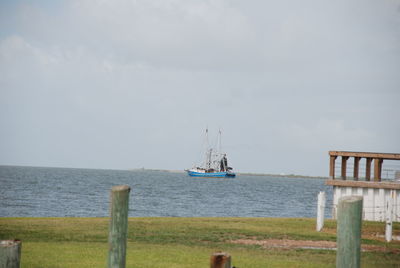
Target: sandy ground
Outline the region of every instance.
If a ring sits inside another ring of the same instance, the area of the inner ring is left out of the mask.
[[[253,245],[258,245],[264,248],[271,248],[294,249],[299,248],[304,249],[317,249],[336,250],[336,242],[326,241],[316,241],[304,240],[272,239],[261,240],[251,239],[240,239],[236,240],[232,240],[228,242],[236,244]],[[386,248],[386,247],[370,245],[362,245],[362,251],[374,251],[387,252],[400,253],[400,249]]]

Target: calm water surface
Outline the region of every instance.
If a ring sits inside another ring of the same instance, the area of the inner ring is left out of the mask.
[[[331,187],[325,186],[323,179],[293,178],[276,178],[268,176],[239,176],[233,179],[217,178],[192,178],[183,173],[175,173],[156,171],[132,171],[53,168],[23,167],[0,166],[0,217],[101,217],[108,216],[109,200],[109,193],[112,186],[125,184],[131,187],[129,216],[134,217],[160,216],[185,217],[221,216],[226,217],[316,217],[317,195],[320,191],[326,191],[327,195],[326,217],[331,217],[332,191]]]

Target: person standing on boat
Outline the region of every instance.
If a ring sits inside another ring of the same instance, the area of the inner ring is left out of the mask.
[[[220,162],[220,170],[223,171],[227,171],[227,158],[225,153],[224,156],[222,158]]]

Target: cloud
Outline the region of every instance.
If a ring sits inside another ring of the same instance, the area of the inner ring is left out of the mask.
[[[325,174],[324,153],[329,149],[396,151],[400,146],[397,136],[400,126],[395,124],[399,97],[400,26],[399,1],[281,1],[277,2],[257,1],[252,2],[219,0],[211,1],[180,0],[154,1],[116,1],[20,2],[1,6],[0,11],[0,120],[4,130],[1,135],[0,150],[10,153],[0,158],[0,163],[124,168],[150,166],[157,168],[181,169],[191,165],[201,141],[200,135],[208,124],[210,131],[220,128],[226,133],[224,143],[237,168],[245,171],[307,173]],[[306,164],[297,160],[302,156],[309,159]],[[314,162],[317,169],[306,166]]]
[[[235,55],[239,55],[242,47],[250,44],[251,30],[244,16],[226,1],[124,1],[110,2],[106,1],[94,3],[89,1],[77,1],[72,6],[71,11],[81,30],[80,35],[97,49],[109,53],[119,61],[126,62],[139,61],[160,67],[189,68],[200,68],[200,69],[221,67]],[[92,40],[99,40],[96,44]]]
[[[18,35],[13,35],[1,40],[0,46],[0,59],[2,63],[0,67],[8,67],[3,69],[5,71],[9,70],[10,65],[12,66],[18,64],[18,66],[22,58],[25,64],[33,64],[36,66],[45,66],[55,62],[56,59],[44,51],[38,48],[33,46],[22,37]]]
[[[281,130],[281,134],[286,137],[286,141],[294,147],[304,148],[312,151],[319,150],[319,149],[323,143],[328,148],[339,148],[350,150],[354,150],[350,148],[358,148],[355,150],[362,150],[363,145],[371,143],[369,142],[376,138],[376,133],[370,130],[355,127],[351,125],[347,127],[344,119],[338,120],[332,120],[320,119],[312,125],[302,125],[293,123],[288,126],[283,126]]]

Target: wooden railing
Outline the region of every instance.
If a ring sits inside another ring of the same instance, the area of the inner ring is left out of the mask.
[[[394,153],[383,153],[361,152],[335,151],[329,151],[330,159],[330,168],[329,175],[330,179],[335,179],[335,162],[337,157],[340,156],[341,158],[341,174],[340,178],[346,181],[347,162],[350,157],[354,157],[354,163],[353,176],[354,180],[359,180],[359,163],[362,158],[365,158],[366,160],[365,181],[370,181],[371,177],[371,165],[373,161],[374,173],[374,181],[381,182],[382,165],[384,160],[400,160],[400,154]]]

